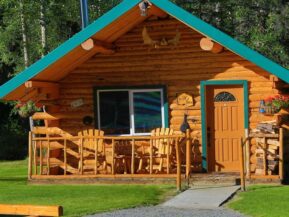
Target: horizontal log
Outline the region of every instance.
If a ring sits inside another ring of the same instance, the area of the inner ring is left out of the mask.
[[[28,88],[55,88],[55,89],[59,88],[59,83],[53,82],[37,81],[36,81],[32,80],[34,81],[29,81],[25,82],[25,87]]]
[[[35,216],[62,216],[63,214],[63,208],[60,206],[45,206],[27,205],[23,205],[5,204],[0,204],[0,213],[4,215],[16,215]]]
[[[267,144],[275,146],[280,146],[280,144],[279,140],[275,139],[277,140],[272,139],[268,139],[267,142]]]

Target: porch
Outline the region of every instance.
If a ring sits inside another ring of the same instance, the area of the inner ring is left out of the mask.
[[[191,162],[191,139],[189,131],[185,134],[174,134],[172,130],[168,128],[158,128],[150,136],[107,136],[103,135],[103,131],[92,129],[82,131],[75,135],[71,135],[56,127],[34,127],[29,134],[29,164],[28,175],[30,180],[53,179],[104,178],[128,178],[132,179],[143,178],[166,178],[177,179],[177,183],[181,183],[181,173],[186,174],[187,178],[191,170],[191,165],[185,162]]]

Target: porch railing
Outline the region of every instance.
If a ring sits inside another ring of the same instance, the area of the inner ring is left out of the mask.
[[[180,189],[181,177],[181,155],[182,149],[186,149],[190,150],[189,134],[153,136],[78,136],[64,135],[58,136],[42,135],[42,137],[35,137],[31,131],[29,134],[29,166],[28,175],[30,179],[36,177],[60,176],[65,178],[69,176],[88,177],[98,177],[102,178],[113,177],[135,177],[154,178],[163,177],[161,178],[171,177],[176,178],[177,188]],[[190,154],[185,155],[190,159]],[[189,175],[188,170],[185,174]],[[186,168],[189,169],[187,164]]]

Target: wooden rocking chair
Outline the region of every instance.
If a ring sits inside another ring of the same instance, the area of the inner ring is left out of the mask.
[[[152,139],[153,150],[152,163],[151,162],[149,167],[148,165],[146,168],[147,170],[151,165],[150,172],[153,173],[162,173],[166,172],[168,175],[170,172],[170,168],[172,163],[171,158],[173,143],[173,139],[166,138],[164,139],[159,138],[157,139]],[[167,128],[157,128],[151,131],[151,136],[166,136],[173,135],[174,133],[173,129]],[[150,150],[148,153],[142,155],[139,166],[139,170],[140,172],[143,166],[143,160],[145,159],[149,159],[150,154]]]
[[[77,133],[80,138],[79,141],[79,151],[80,157],[79,166],[79,170],[81,174],[85,173],[88,174],[92,174],[105,173],[107,168],[107,164],[105,156],[105,146],[103,142],[103,140],[104,132],[96,129],[88,129],[90,130],[85,130]],[[102,167],[101,169],[99,168]]]

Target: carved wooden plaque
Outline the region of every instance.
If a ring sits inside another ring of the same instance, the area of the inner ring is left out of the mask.
[[[178,105],[189,106],[193,106],[193,96],[191,94],[185,93],[177,93],[177,103]]]

